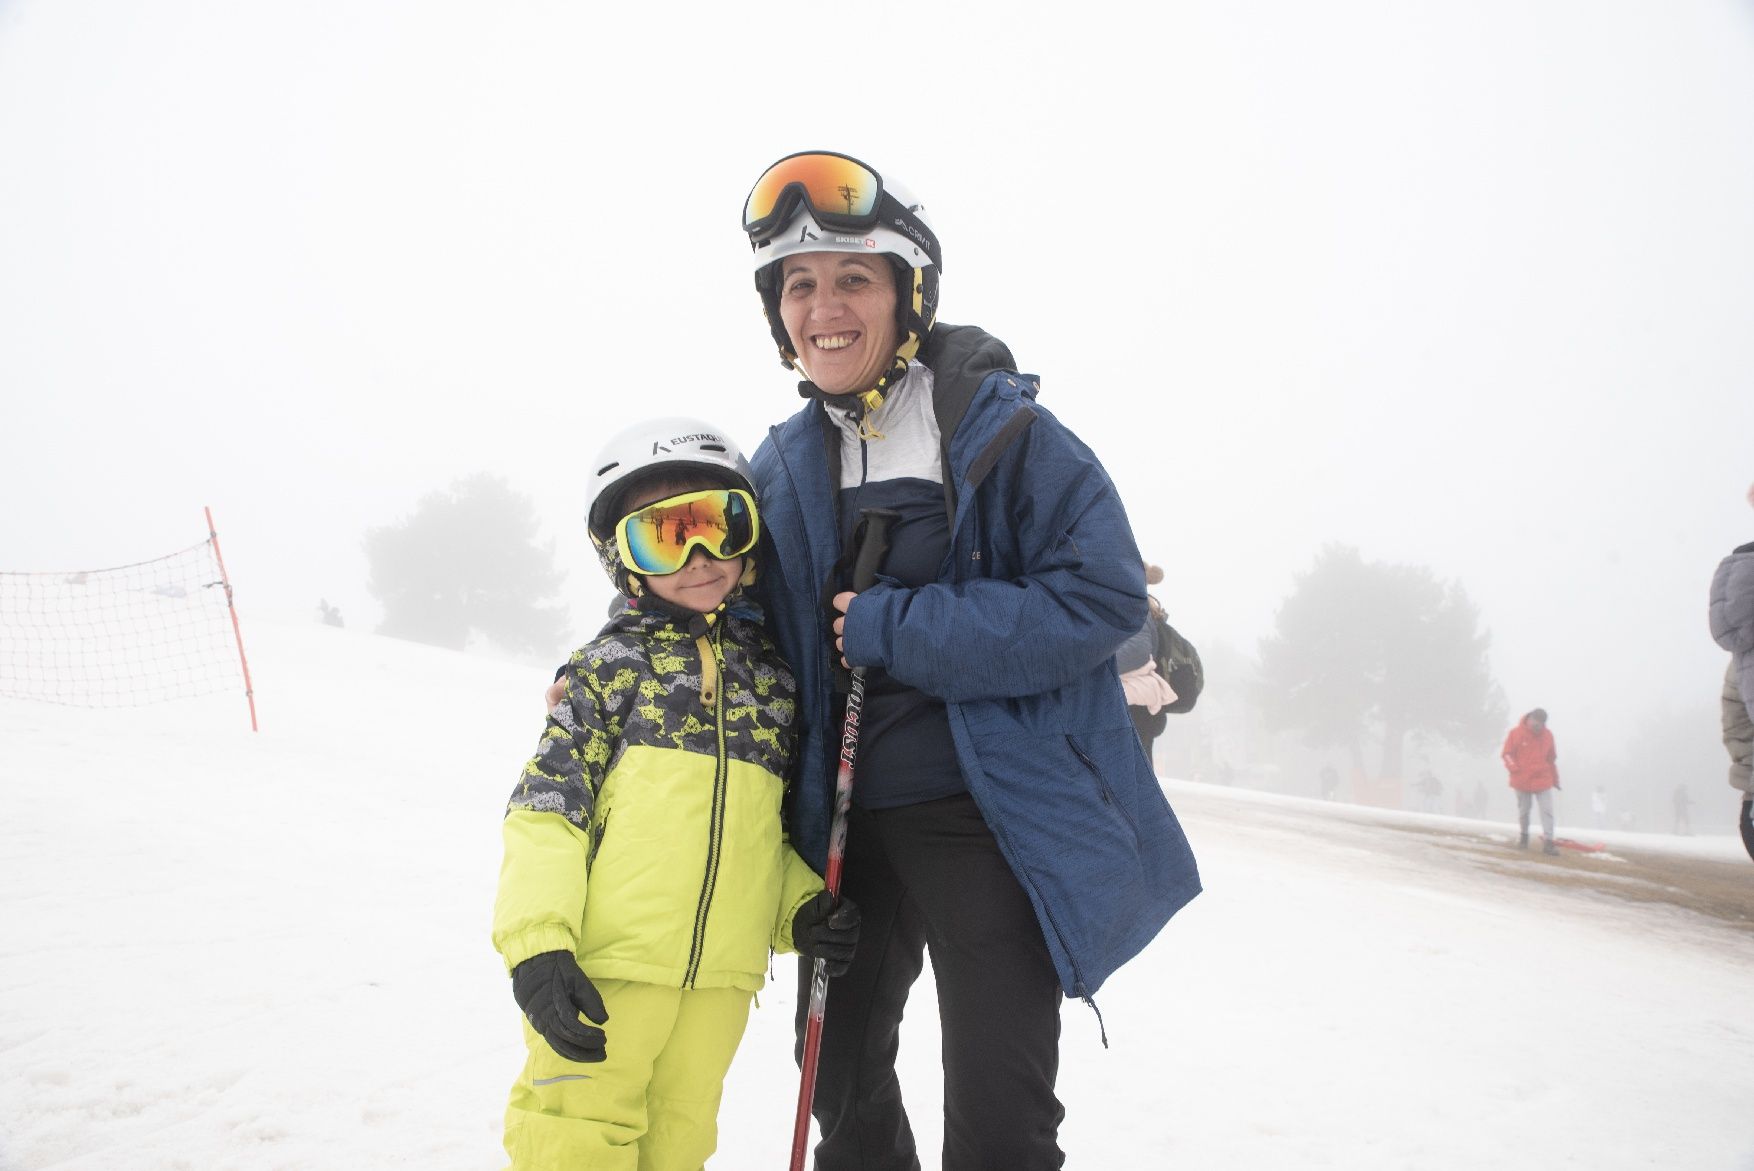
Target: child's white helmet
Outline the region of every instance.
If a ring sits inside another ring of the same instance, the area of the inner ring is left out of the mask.
[[[590,538],[614,587],[632,597],[644,592],[637,578],[622,562],[612,529],[621,516],[622,502],[638,484],[671,476],[706,477],[713,482],[755,493],[750,467],[737,445],[713,424],[691,417],[667,417],[636,423],[607,440],[590,467],[586,501],[586,520]],[[742,585],[753,582],[753,557],[747,558]]]

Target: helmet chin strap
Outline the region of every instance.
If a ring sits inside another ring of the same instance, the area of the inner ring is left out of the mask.
[[[916,333],[909,331],[906,340],[898,347],[893,363],[872,387],[855,395],[863,408],[858,424],[859,439],[867,441],[886,438],[878,429],[872,417],[886,402],[885,393],[894,381],[905,377],[910,363],[919,350],[919,339]]]
[[[898,348],[893,364],[871,389],[860,392],[857,396],[864,408],[859,423],[859,437],[863,440],[881,439],[886,437],[877,428],[873,420],[874,414],[884,405],[886,391],[894,380],[905,377],[909,364],[919,350],[919,339],[916,333],[909,331],[906,340]]]
[[[883,405],[884,397],[881,389],[873,388],[857,395],[864,407],[858,422],[858,437],[866,441],[885,438],[884,434],[878,430],[873,419],[874,412]]]

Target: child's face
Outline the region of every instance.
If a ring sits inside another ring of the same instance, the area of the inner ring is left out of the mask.
[[[689,561],[680,571],[667,575],[645,575],[644,579],[650,592],[676,606],[702,613],[712,613],[737,586],[743,567],[743,559],[717,560],[698,547],[691,552]]]
[[[680,570],[666,575],[646,574],[640,575],[649,591],[670,604],[699,613],[710,613],[716,610],[737,586],[743,571],[743,558],[715,559],[698,546],[690,552],[689,559]],[[692,487],[658,484],[630,495],[622,505],[624,515],[656,502],[706,485]]]

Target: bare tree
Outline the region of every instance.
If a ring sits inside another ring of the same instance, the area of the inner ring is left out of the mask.
[[[1489,633],[1479,629],[1477,610],[1458,583],[1440,583],[1427,567],[1366,562],[1356,549],[1334,544],[1323,550],[1280,609],[1274,633],[1260,641],[1259,695],[1265,717],[1273,727],[1301,729],[1311,745],[1346,748],[1359,775],[1366,775],[1365,745],[1381,743],[1381,777],[1402,777],[1404,744],[1409,733],[1421,733],[1470,750],[1487,749],[1504,722],[1506,704],[1489,666]]]
[[[565,575],[553,564],[553,542],[538,542],[538,524],[531,499],[513,490],[503,478],[483,473],[456,481],[449,489],[428,494],[404,521],[368,530],[364,540],[370,571],[369,589],[385,608],[380,633],[460,650],[474,631],[507,650],[552,655],[564,650],[566,623],[564,606],[549,603],[560,590]]]

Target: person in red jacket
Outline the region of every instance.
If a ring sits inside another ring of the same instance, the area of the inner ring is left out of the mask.
[[[1547,712],[1537,707],[1526,714],[1520,722],[1510,730],[1500,753],[1509,774],[1509,784],[1517,793],[1520,829],[1519,848],[1528,847],[1531,803],[1538,801],[1543,835],[1543,852],[1550,855],[1559,853],[1554,838],[1552,790],[1559,788],[1554,738],[1546,726]]]

